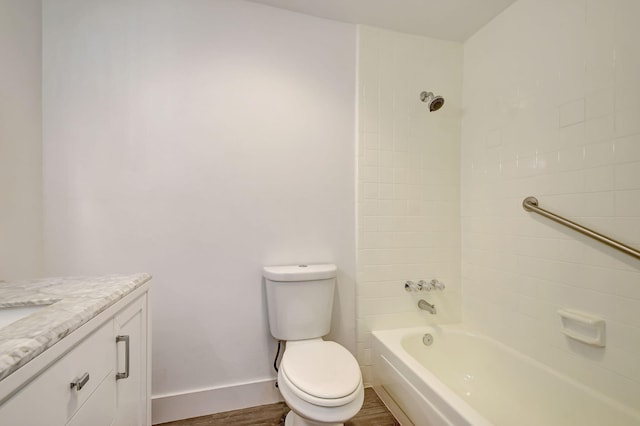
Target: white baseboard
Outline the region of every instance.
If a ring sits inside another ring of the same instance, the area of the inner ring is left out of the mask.
[[[238,384],[222,387],[200,390],[196,390],[177,394],[152,396],[152,423],[156,424],[217,413],[275,403],[283,400],[275,384],[275,379],[267,379],[267,380]]]

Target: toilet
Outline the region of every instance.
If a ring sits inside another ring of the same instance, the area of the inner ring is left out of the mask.
[[[364,390],[360,369],[356,360],[348,350],[337,343],[321,339],[330,332],[336,272],[335,264],[263,267],[265,281],[270,331],[273,337],[286,342],[278,373],[278,386],[285,401],[291,410],[286,418],[285,426],[340,425],[357,414],[363,404]]]

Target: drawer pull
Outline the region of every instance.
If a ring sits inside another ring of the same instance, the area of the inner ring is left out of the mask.
[[[70,388],[72,389],[76,388],[76,391],[80,391],[86,384],[89,380],[90,376],[88,372],[85,372],[81,377],[70,383]]]
[[[129,378],[130,358],[130,340],[128,335],[120,335],[116,337],[116,343],[123,341],[125,342],[125,373],[118,372],[116,375],[116,380]]]

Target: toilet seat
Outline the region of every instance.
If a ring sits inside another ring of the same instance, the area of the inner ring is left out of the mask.
[[[334,407],[348,404],[358,396],[358,392],[362,387],[362,380],[359,365],[350,352],[336,342],[318,340],[287,342],[287,347],[280,365],[281,378],[292,392],[301,399],[315,405],[327,407]]]
[[[325,398],[321,398],[304,392],[294,385],[282,369],[279,374],[279,386],[281,390],[288,389],[293,394],[301,400],[313,405],[320,407],[338,407],[347,405],[358,397],[363,390],[362,382],[351,394],[338,398],[333,398],[329,399]]]
[[[300,393],[295,393],[288,379],[285,378],[280,368],[278,376],[279,389],[286,403],[292,409],[287,416],[286,425],[302,425],[306,426],[322,424],[329,426],[335,426],[342,425],[358,413],[363,404],[364,398],[364,386],[361,384],[353,395],[353,400],[344,405],[334,406],[323,406],[314,404],[303,399],[298,396]]]

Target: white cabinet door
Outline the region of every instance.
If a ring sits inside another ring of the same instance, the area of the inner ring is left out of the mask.
[[[117,407],[114,425],[119,426],[145,426],[150,424],[150,415],[147,411],[147,397],[148,393],[147,368],[147,302],[146,295],[142,295],[115,316],[115,333],[117,337],[117,360],[116,401]]]

